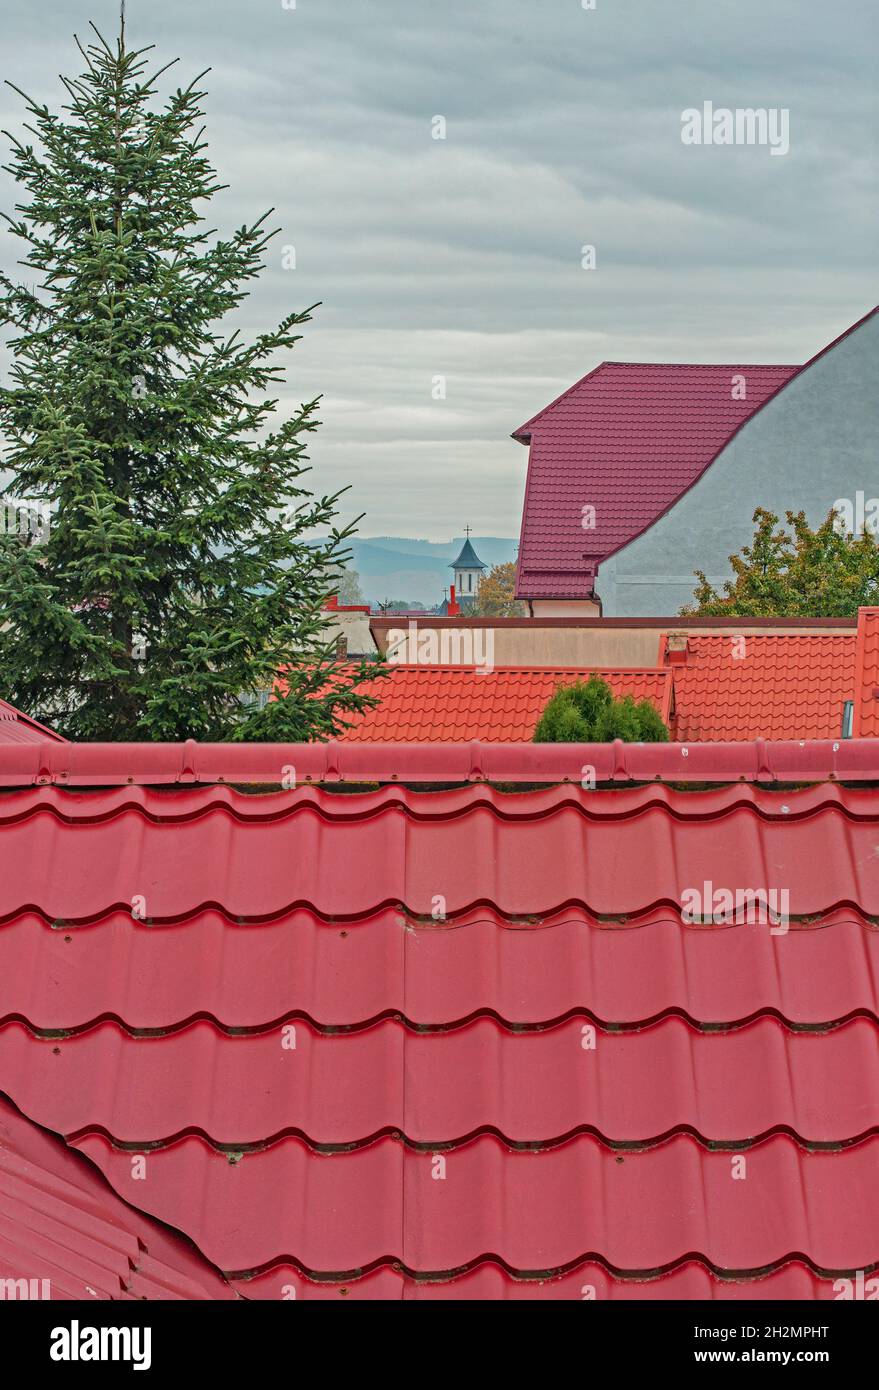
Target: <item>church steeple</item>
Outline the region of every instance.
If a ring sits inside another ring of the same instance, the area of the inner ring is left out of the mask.
[[[450,566],[454,571],[454,580],[457,598],[463,603],[471,602],[475,599],[483,573],[486,567],[476,553],[470,541],[471,529],[468,524],[465,528],[465,542],[457,558]]]

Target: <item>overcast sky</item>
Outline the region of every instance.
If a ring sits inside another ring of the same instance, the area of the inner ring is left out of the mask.
[[[362,535],[394,533],[446,540],[468,523],[479,533],[518,534],[527,452],[508,437],[513,429],[602,360],[802,362],[876,303],[879,4],[870,0],[597,0],[593,11],[576,0],[300,0],[289,10],[279,0],[128,0],[128,39],[137,46],[155,41],[158,61],[178,57],[175,86],[208,66],[207,130],[212,157],[230,190],[217,200],[216,224],[236,226],[274,204],[282,233],[241,322],[251,330],[319,300],[323,304],[291,358],[285,405],[323,393],[323,425],[310,450],[320,491],[353,483],[346,511],[366,511]],[[55,107],[63,96],[57,74],[82,67],[71,37],[93,19],[108,36],[116,31],[116,0],[3,0],[2,74]],[[681,143],[681,112],[709,99],[715,106],[789,108],[790,153],[778,158],[767,147],[687,147]],[[20,99],[3,88],[0,125],[18,131],[23,116]],[[0,208],[11,209],[13,189],[2,175]],[[596,247],[596,269],[580,265],[584,245]],[[446,400],[431,398],[437,376],[447,378]],[[297,269],[283,269],[282,250],[293,245]],[[0,256],[10,266],[15,245],[4,236]],[[446,120],[445,140],[433,139],[437,115]]]

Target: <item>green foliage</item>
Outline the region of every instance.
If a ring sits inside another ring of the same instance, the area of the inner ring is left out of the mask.
[[[284,377],[275,357],[293,348],[311,311],[289,313],[278,326],[246,341],[220,324],[246,298],[272,236],[263,217],[223,238],[205,229],[203,211],[221,187],[204,152],[198,79],[157,107],[144,53],[126,50],[123,31],[112,47],[101,37],[82,52],[86,71],[64,84],[70,99],[59,115],[25,97],[35,144],[12,140],[11,172],[23,194],[8,228],[23,247],[24,284],[0,274],[0,313],[13,332],[11,382],[0,391],[0,429],[7,442],[12,494],[50,504],[53,523],[44,545],[0,536],[0,694],[75,739],[294,739],[326,736],[343,728],[345,714],[375,702],[357,694],[358,682],[379,673],[371,663],[326,681],[335,646],[321,610],[349,553],[344,545],[354,528],[334,526],[339,495],[316,497],[304,484],[307,435],[317,427],[315,400],[279,419],[270,389]],[[239,697],[270,688],[280,667],[287,668],[287,695],[264,708],[243,705]],[[317,545],[307,540],[316,529],[330,537]]]
[[[646,699],[636,703],[631,696],[616,698],[605,680],[593,673],[587,682],[578,681],[569,685],[560,685],[548,702],[532,738],[535,743],[558,742],[607,742],[619,739],[628,742],[668,742],[669,733],[656,708]]]
[[[472,616],[499,617],[515,617],[528,615],[525,603],[515,600],[516,561],[495,565],[482,579],[476,598],[469,612]]]
[[[779,524],[778,516],[759,507],[754,514],[755,531],[752,543],[730,558],[735,578],[724,583],[722,595],[715,590],[702,572],[697,572],[698,583],[693,604],[680,610],[686,615],[842,617],[856,615],[858,607],[874,605],[879,597],[879,547],[875,536],[866,531],[856,535],[846,531],[833,511],[817,529],[810,528],[803,513],[786,512],[787,529]]]

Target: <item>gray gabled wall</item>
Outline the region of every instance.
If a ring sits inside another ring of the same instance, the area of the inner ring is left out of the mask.
[[[758,505],[784,516],[786,510],[805,510],[811,525],[822,521],[838,498],[855,499],[859,489],[867,500],[879,497],[879,312],[874,314],[796,376],[740,430],[692,488],[648,530],[600,565],[596,586],[605,616],[658,616],[675,614],[693,597],[695,569],[703,570],[717,587],[731,575],[728,558],[753,538],[753,512]]]

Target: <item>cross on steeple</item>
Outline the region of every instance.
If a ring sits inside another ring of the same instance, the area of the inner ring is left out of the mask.
[[[472,533],[470,528],[467,524],[464,529],[467,540]]]

